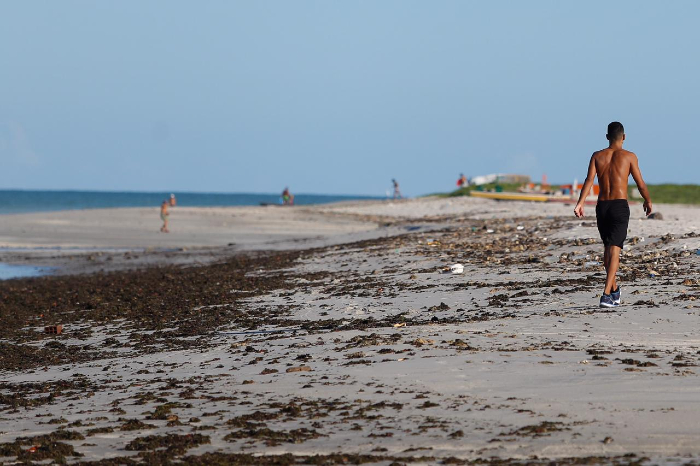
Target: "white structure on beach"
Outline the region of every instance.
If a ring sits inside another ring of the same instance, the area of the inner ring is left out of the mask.
[[[480,185],[497,182],[512,183],[529,183],[531,180],[529,176],[525,175],[509,174],[504,174],[501,173],[497,174],[492,174],[473,177],[470,181],[470,185]]]

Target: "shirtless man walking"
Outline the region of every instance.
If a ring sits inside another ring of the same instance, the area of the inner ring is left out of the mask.
[[[626,237],[630,213],[627,197],[629,174],[633,177],[638,189],[644,200],[643,208],[647,216],[652,213],[652,204],[648,190],[639,168],[637,156],[633,153],[622,148],[625,137],[623,124],[614,121],[608,125],[607,137],[610,147],[593,153],[591,158],[586,179],[581,192],[579,200],[574,210],[576,217],[584,218],[584,202],[590,191],[597,175],[600,190],[596,207],[597,226],[604,245],[604,264],[607,274],[604,292],[600,300],[600,307],[616,307],[621,303],[620,289],[616,281],[616,275],[619,265],[620,254]]]

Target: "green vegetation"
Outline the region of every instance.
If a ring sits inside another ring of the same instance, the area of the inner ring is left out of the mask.
[[[670,184],[660,184],[656,185],[648,185],[648,187],[653,203],[684,204],[700,204],[700,185],[684,184],[686,185]],[[500,186],[502,191],[513,192],[517,191],[521,184],[492,183],[481,186],[471,186],[464,188],[460,188],[448,193],[439,193],[431,194],[428,196],[444,198],[470,195],[471,191],[477,190],[486,191],[498,190],[497,186]],[[642,200],[636,194],[636,185],[632,184],[629,188],[629,198],[635,200]],[[551,189],[557,189],[559,186],[552,186]]]
[[[652,202],[655,204],[659,203],[680,204],[700,204],[700,185],[694,185],[661,184],[657,185],[647,185],[651,196]],[[630,199],[641,199],[636,192],[636,186],[632,185],[629,189],[629,195]]]

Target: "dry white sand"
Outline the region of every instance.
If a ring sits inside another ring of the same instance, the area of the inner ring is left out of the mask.
[[[243,251],[307,249],[401,233],[401,228],[382,227],[374,220],[356,215],[335,214],[318,211],[315,207],[296,206],[292,208],[271,206],[267,207],[221,207],[211,208],[177,207],[171,209],[169,233],[159,232],[162,223],[158,208],[129,208],[84,210],[8,215],[0,215],[0,263],[52,267],[57,274],[131,269],[168,263],[179,264],[203,264],[218,260]]]

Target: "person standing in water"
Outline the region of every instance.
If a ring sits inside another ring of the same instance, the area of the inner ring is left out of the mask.
[[[644,201],[643,207],[647,217],[652,211],[652,202],[640,170],[637,157],[634,153],[621,148],[626,138],[623,125],[618,122],[613,122],[608,125],[607,138],[609,142],[608,148],[594,152],[591,158],[586,179],[583,185],[579,199],[573,211],[577,218],[584,218],[584,202],[591,190],[596,176],[598,177],[599,193],[596,208],[597,226],[604,245],[604,264],[607,274],[604,291],[600,299],[600,307],[615,307],[621,303],[621,292],[616,280],[620,256],[627,233],[630,211],[628,201],[628,179],[631,174]]]
[[[168,209],[169,203],[167,200],[164,200],[161,205],[160,213],[160,217],[163,222],[163,226],[161,227],[160,231],[164,233],[169,233],[168,225],[169,215]]]

